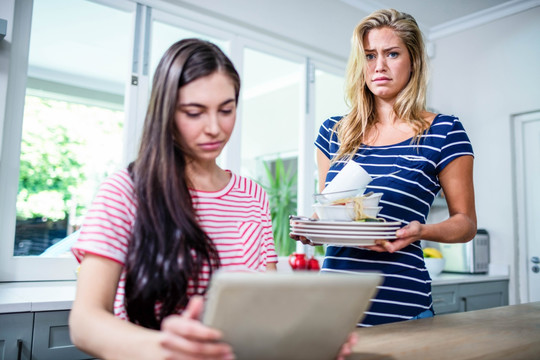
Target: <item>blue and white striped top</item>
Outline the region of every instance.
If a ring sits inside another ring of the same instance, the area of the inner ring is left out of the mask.
[[[469,139],[459,119],[453,116],[439,114],[435,118],[430,127],[421,137],[420,142],[410,139],[393,145],[383,146],[361,146],[353,157],[372,176],[388,174],[398,171],[395,175],[373,179],[366,191],[382,192],[380,216],[390,221],[401,221],[404,225],[414,220],[425,223],[429,211],[435,197],[441,188],[438,175],[451,161],[460,156],[473,155],[473,150]],[[431,280],[425,266],[420,242],[418,241],[395,253],[381,253],[362,248],[350,247],[328,246],[322,268],[324,272],[378,271],[383,273],[385,279],[366,314],[359,326],[368,326],[410,319],[432,307],[431,288]],[[332,130],[334,126],[343,117],[330,117],[321,126],[315,144],[330,160],[337,154],[340,145],[336,133]],[[326,178],[326,186],[346,163],[338,161],[332,164]]]

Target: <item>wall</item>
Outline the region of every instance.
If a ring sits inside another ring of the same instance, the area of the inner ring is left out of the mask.
[[[478,226],[489,230],[491,241],[491,263],[511,265],[510,303],[520,300],[516,298],[516,279],[514,254],[517,250],[513,212],[513,184],[512,161],[511,115],[534,110],[540,110],[540,20],[540,7],[438,40],[437,39],[435,56],[432,61],[430,105],[439,111],[459,116],[470,136],[476,154],[474,174]]]
[[[346,60],[349,54],[352,31],[360,20],[367,14],[352,6],[348,5],[341,1],[315,0],[226,0],[164,0],[170,3],[178,4],[187,8],[194,9],[219,18],[237,23],[249,28],[294,42],[316,49],[318,52],[340,57]]]

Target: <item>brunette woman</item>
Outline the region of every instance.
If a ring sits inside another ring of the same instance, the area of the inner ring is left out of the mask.
[[[217,46],[201,40],[187,39],[174,44],[166,51],[156,70],[139,152],[136,159],[127,169],[117,172],[103,183],[85,219],[78,242],[73,247],[73,253],[81,263],[76,298],[71,312],[70,325],[72,340],[81,349],[100,358],[110,359],[234,359],[233,349],[220,341],[221,333],[199,322],[203,304],[202,299],[212,273],[218,268],[261,272],[274,269],[277,261],[266,194],[255,182],[222,169],[216,163],[216,159],[229,139],[233,130],[240,87],[240,79],[232,63]]]

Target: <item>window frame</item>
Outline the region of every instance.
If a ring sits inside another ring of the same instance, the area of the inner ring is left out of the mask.
[[[120,9],[139,9],[141,16],[133,23],[134,47],[143,49],[148,46],[148,26],[155,20],[223,39],[229,43],[229,55],[240,74],[243,70],[243,50],[247,47],[296,62],[302,63],[303,69],[301,101],[306,105],[299,110],[300,128],[298,162],[298,213],[309,213],[311,209],[313,189],[313,181],[307,175],[316,170],[313,161],[313,140],[316,132],[314,114],[314,77],[309,74],[317,67],[336,74],[343,74],[346,60],[319,53],[315,49],[279,38],[212,16],[160,0],[139,0],[135,2],[128,0],[89,0],[96,3]],[[11,47],[0,52],[0,61],[9,65],[0,70],[0,78],[7,77],[6,96],[0,99],[0,109],[5,101],[5,115],[0,121],[3,125],[0,140],[0,228],[4,230],[0,234],[0,281],[75,280],[76,260],[71,258],[14,257],[15,214],[18,181],[21,141],[33,4],[32,0],[13,0],[13,32],[11,38]],[[138,66],[131,74],[138,77],[138,85],[133,85],[126,81],[126,103],[124,109],[126,115],[124,139],[138,139],[125,142],[124,156],[126,165],[134,156],[142,128],[151,81],[148,73],[144,73],[142,64],[147,60],[143,50],[133,57]],[[224,150],[224,166],[236,172],[240,172],[241,158],[241,143],[242,111],[240,102],[236,126],[229,143]],[[139,37],[135,36],[137,26],[141,26]]]
[[[16,219],[15,215],[20,163],[20,158],[28,66],[33,8],[33,0],[18,0],[14,2],[12,40],[10,49],[6,51],[9,57],[7,94],[5,100],[5,115],[3,121],[2,148],[0,155],[0,227],[3,231],[0,235],[0,281],[31,281],[54,280],[75,280],[77,263],[74,258],[27,256],[14,256]],[[126,1],[99,0],[93,2],[114,8],[128,11],[135,10],[136,4]],[[126,119],[130,118],[126,108]],[[7,121],[7,119],[16,119],[16,121]]]

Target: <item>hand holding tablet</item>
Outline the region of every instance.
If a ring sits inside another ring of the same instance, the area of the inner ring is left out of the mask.
[[[339,274],[315,274],[306,272],[292,273],[248,273],[218,272],[213,276],[208,294],[208,299],[203,319],[204,324],[220,330],[224,333],[223,341],[231,345],[238,359],[284,359],[291,360],[298,359],[323,360],[333,359],[363,316],[382,279],[382,275],[371,273],[362,273],[349,275]]]

